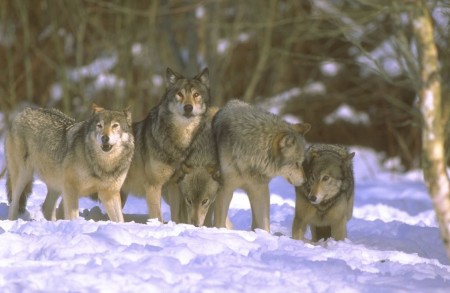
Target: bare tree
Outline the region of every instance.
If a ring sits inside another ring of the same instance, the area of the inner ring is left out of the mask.
[[[439,224],[441,235],[447,251],[447,254],[450,258],[450,184],[448,175],[446,169],[444,147],[444,122],[442,118],[441,82],[439,70],[437,51],[434,40],[432,21],[424,0],[416,2],[413,11],[413,30],[417,46],[419,57],[419,67],[421,80],[419,91],[420,107],[423,119],[422,134],[422,160],[424,174],[427,185],[433,204]]]

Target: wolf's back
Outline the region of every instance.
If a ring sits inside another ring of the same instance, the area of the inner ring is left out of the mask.
[[[36,155],[44,153],[55,155],[52,158],[59,161],[63,158],[67,144],[65,136],[67,129],[75,123],[75,120],[55,109],[35,109],[27,108],[16,116],[13,122],[10,130],[10,134],[14,141],[19,141],[20,147],[25,147],[28,155],[36,153]]]
[[[214,134],[219,148],[230,147],[234,156],[251,158],[257,155],[267,154],[272,149],[272,143],[277,135],[282,132],[289,132],[293,131],[286,122],[277,116],[238,100],[232,100],[225,105],[216,115],[213,121]]]

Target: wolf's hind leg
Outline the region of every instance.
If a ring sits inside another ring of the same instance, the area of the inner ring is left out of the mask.
[[[252,213],[252,230],[255,230],[257,228],[263,229],[270,233],[270,195],[269,190],[267,184],[251,184],[246,189],[250,202]]]
[[[23,213],[26,209],[26,203],[29,193],[31,193],[31,186],[33,179],[33,172],[29,170],[22,170],[19,172],[12,171],[8,172],[7,184],[8,194],[8,198],[10,201],[9,215],[8,216],[9,220],[17,220],[19,213]]]
[[[226,228],[226,220],[229,208],[233,194],[234,188],[231,184],[224,183],[222,187],[220,187],[214,204],[214,226],[218,228]]]

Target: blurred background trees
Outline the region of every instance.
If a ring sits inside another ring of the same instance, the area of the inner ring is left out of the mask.
[[[165,91],[165,68],[169,67],[190,77],[209,66],[212,83],[213,105],[221,106],[229,99],[237,98],[269,107],[278,114],[311,123],[313,127],[307,136],[307,141],[366,146],[386,153],[387,157],[399,157],[405,169],[421,166],[421,121],[417,95],[420,79],[416,48],[412,26],[414,19],[411,9],[417,4],[417,0],[246,0],[191,0],[113,1],[90,0],[78,1],[64,0],[0,1],[0,110],[7,117],[26,105],[56,107],[78,119],[86,117],[92,102],[115,109],[131,105],[135,121],[142,119]],[[450,100],[447,81],[450,77],[449,38],[450,2],[434,0],[426,2],[432,18],[442,80],[442,122],[449,138]]]

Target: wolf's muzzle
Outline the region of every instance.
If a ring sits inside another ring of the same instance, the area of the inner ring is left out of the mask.
[[[309,201],[314,204],[316,202],[317,198],[315,195],[313,195],[309,194],[308,197]]]
[[[190,104],[185,104],[183,108],[185,112],[185,114],[191,114],[193,110],[193,106]]]
[[[112,145],[110,144],[109,143],[109,136],[105,135],[104,135],[101,137],[102,145],[101,147],[104,152],[108,152],[112,149]]]

